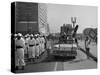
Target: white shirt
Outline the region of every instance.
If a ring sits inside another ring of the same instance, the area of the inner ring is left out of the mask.
[[[24,49],[25,45],[25,40],[22,38],[18,39],[20,40],[16,39],[15,41],[15,45],[18,46],[22,46]]]
[[[36,41],[34,38],[28,40],[28,45],[35,45]]]

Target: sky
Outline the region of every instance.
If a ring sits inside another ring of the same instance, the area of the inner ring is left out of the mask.
[[[47,4],[47,9],[48,23],[50,28],[50,32],[52,33],[56,33],[60,32],[60,26],[62,26],[64,24],[72,24],[71,21],[71,17],[76,17],[76,24],[80,25],[79,26],[79,28],[77,32],[80,33],[82,33],[85,28],[89,28],[90,27],[94,28],[98,27],[97,20],[97,7],[93,6],[85,6],[73,5],[69,5],[55,4]]]

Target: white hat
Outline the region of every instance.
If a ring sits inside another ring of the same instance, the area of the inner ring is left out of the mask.
[[[35,34],[35,37],[38,37],[39,35],[40,34]]]
[[[29,34],[25,34],[28,36],[29,36]]]
[[[25,37],[28,37],[29,35],[30,34],[26,34]]]
[[[35,34],[37,36],[40,34]]]
[[[27,37],[27,35],[23,36],[26,37]]]
[[[37,37],[37,34],[34,35]]]
[[[15,38],[17,35],[18,34],[14,34]]]
[[[17,33],[19,34],[17,35],[21,37],[23,35],[21,33]]]
[[[33,34],[29,35],[32,37],[33,37]]]

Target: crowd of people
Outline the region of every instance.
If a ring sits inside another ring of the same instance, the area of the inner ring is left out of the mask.
[[[50,42],[48,37],[50,36],[46,37],[42,34],[29,34],[23,35],[20,33],[16,33],[18,34],[13,34],[12,37],[13,35],[12,40],[15,42],[11,44],[15,45],[14,51],[15,53],[15,65],[16,71],[17,69],[18,71],[20,66],[23,71],[26,64],[25,59],[29,60],[27,61],[34,63],[32,62],[36,62],[34,61],[39,58],[46,50],[49,55],[49,52],[51,48],[51,40]],[[86,54],[87,53],[88,54],[90,49],[89,48],[90,39],[89,41],[88,36],[85,41]],[[78,42],[76,38],[75,41],[75,42],[77,45],[78,47]],[[87,58],[89,58],[88,55]],[[48,38],[48,42],[47,40]]]
[[[26,64],[25,61],[25,56],[26,56],[28,61],[33,62],[35,62],[33,61],[39,58],[41,54],[45,52],[45,45],[46,41],[45,36],[44,36],[40,34],[33,34],[35,35],[31,34],[27,34],[23,36],[21,33],[17,33],[19,34],[14,34],[13,40],[15,41],[15,66],[16,70],[18,70],[20,66],[22,70],[23,70]]]

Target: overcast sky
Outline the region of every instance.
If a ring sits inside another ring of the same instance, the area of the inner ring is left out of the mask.
[[[47,4],[47,11],[49,12],[47,12],[49,27],[50,25],[50,32],[54,33],[59,32],[60,32],[60,25],[61,27],[64,23],[69,24],[71,24],[71,17],[77,17],[77,21],[76,19],[77,23],[75,23],[79,25],[78,33],[83,33],[81,32],[85,29],[83,28],[91,27],[96,28],[97,26],[97,7],[91,6],[93,7],[89,6],[83,6],[69,5],[63,5],[59,4],[61,5],[57,4]]]

